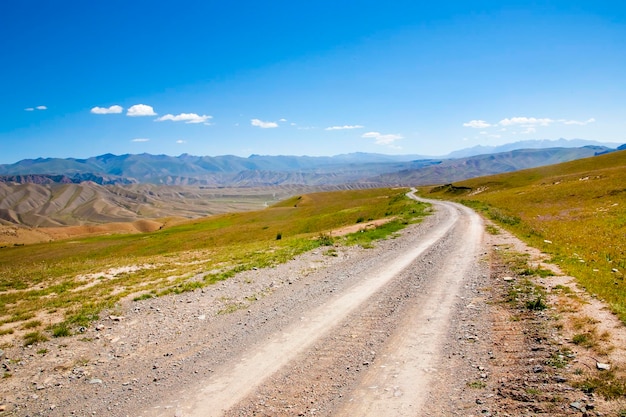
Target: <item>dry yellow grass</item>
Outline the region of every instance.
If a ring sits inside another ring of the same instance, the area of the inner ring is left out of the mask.
[[[446,186],[434,187],[424,191],[425,196],[455,199],[475,208],[515,233],[528,243],[550,254],[555,262],[567,273],[576,277],[582,286],[608,303],[621,319],[626,322],[626,283],[623,278],[626,271],[626,150],[561,164],[511,173],[473,179]]]

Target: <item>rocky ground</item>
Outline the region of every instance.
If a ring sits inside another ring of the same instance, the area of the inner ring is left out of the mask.
[[[436,216],[431,216],[422,224],[408,227],[398,238],[379,242],[375,248],[339,247],[316,250],[275,268],[245,272],[228,281],[194,292],[140,301],[127,301],[78,334],[23,348],[18,342],[1,347],[0,416],[138,416],[142,415],[185,416],[177,401],[229,365],[229,359],[241,355],[320,304],[327,302],[359,281],[359,272],[373,267],[381,256],[402,250],[418,242]],[[613,372],[613,385],[619,385],[619,366],[624,363],[625,329],[598,301],[576,288],[568,277],[531,278],[546,289],[546,309],[528,309],[527,301],[533,301],[534,293],[515,290],[516,298],[511,300],[512,289],[523,287],[526,277],[516,275],[508,265],[511,253],[527,253],[535,266],[542,264],[541,255],[504,232],[494,235],[486,234],[480,261],[466,278],[454,303],[449,327],[435,362],[428,365],[430,376],[427,398],[411,416],[510,416],[559,415],[619,416],[626,408],[623,397],[609,401],[589,388],[584,392],[577,384]],[[418,278],[405,273],[379,292],[359,311],[270,378],[225,414],[231,416],[258,415],[336,415],[369,369],[384,362],[385,345],[428,289],[428,277],[451,261],[446,258],[446,244],[452,244],[455,238],[449,237],[432,250],[428,257],[417,261],[422,272]],[[600,341],[593,347],[584,347],[571,341],[582,325],[594,325]],[[611,366],[608,371],[598,369],[598,363]],[[586,324],[577,324],[582,316]]]

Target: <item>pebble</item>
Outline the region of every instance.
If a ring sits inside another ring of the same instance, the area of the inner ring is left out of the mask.
[[[569,404],[570,406],[571,407],[579,411],[583,411],[584,407],[584,405],[580,402],[573,402]]]
[[[597,362],[596,365],[597,369],[600,370],[607,370],[607,371],[611,369],[611,365],[610,364]]]

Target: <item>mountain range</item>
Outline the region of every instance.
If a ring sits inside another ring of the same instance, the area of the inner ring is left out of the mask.
[[[615,149],[594,142],[578,140],[570,141],[561,140],[557,141],[529,141],[495,147],[476,147],[454,152],[446,157],[431,157],[416,155],[389,155],[365,153],[356,153],[325,157],[295,156],[274,156],[252,155],[246,158],[231,155],[217,156],[196,156],[185,154],[176,157],[164,155],[138,154],[115,155],[107,154],[84,159],[66,158],[48,158],[28,159],[12,164],[0,165],[0,181],[23,183],[79,183],[89,181],[102,185],[142,183],[166,185],[196,185],[216,187],[243,186],[299,185],[316,186],[355,183],[379,183],[390,175],[420,171],[420,175],[410,177],[431,183],[469,178],[475,176],[527,168],[590,156]],[[479,151],[494,156],[488,157],[472,155]],[[586,144],[580,148],[572,145]],[[549,146],[554,144],[567,146]]]
[[[36,227],[100,224],[115,222],[134,222],[145,219],[168,218],[192,218],[228,211],[261,208],[269,203],[297,194],[322,190],[392,186],[414,186],[449,183],[475,177],[559,163],[615,151],[616,148],[590,144],[580,147],[540,147],[551,143],[543,141],[534,148],[455,158],[439,158],[408,155],[395,156],[376,154],[357,153],[327,157],[251,155],[247,158],[232,156],[195,156],[184,154],[177,157],[145,154],[119,156],[107,154],[85,159],[38,158],[0,166],[0,224]]]

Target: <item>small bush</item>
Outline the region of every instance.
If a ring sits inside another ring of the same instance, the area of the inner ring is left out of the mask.
[[[22,329],[31,329],[39,327],[42,325],[41,321],[37,320],[31,320],[33,321],[26,322],[22,327]]]
[[[578,383],[573,384],[575,387],[580,389],[586,393],[593,393],[601,396],[608,400],[612,400],[622,398],[626,395],[626,381],[615,377],[613,373],[609,372],[609,373],[598,375],[600,376],[590,378]]]
[[[478,380],[480,381],[476,381],[468,382],[467,385],[469,388],[478,389],[482,389],[486,387],[486,386],[485,382]]]
[[[572,339],[572,342],[577,345],[589,348],[595,345],[593,338],[594,339],[592,334],[588,333],[580,333],[575,335],[574,335]]]
[[[14,333],[14,329],[10,328],[6,329],[4,329],[0,330],[0,336],[8,334],[12,334]]]
[[[157,296],[153,293],[145,293],[141,295],[134,298],[133,297],[133,301],[139,301],[156,297]]]
[[[24,346],[29,346],[40,342],[44,342],[48,340],[48,339],[44,334],[39,331],[34,331],[36,332],[27,333],[24,337]]]
[[[276,236],[276,240],[281,240],[282,238],[282,233],[280,232],[278,232]]]
[[[548,307],[547,306],[540,295],[534,300],[527,300],[526,305],[527,309],[535,311],[544,310]]]
[[[317,241],[318,242],[320,246],[333,246],[334,242],[334,239],[329,234],[325,234],[323,233],[318,236]]]
[[[52,336],[56,338],[59,337],[66,337],[71,335],[71,331],[67,324],[68,323],[63,322],[57,324],[52,327]]]

